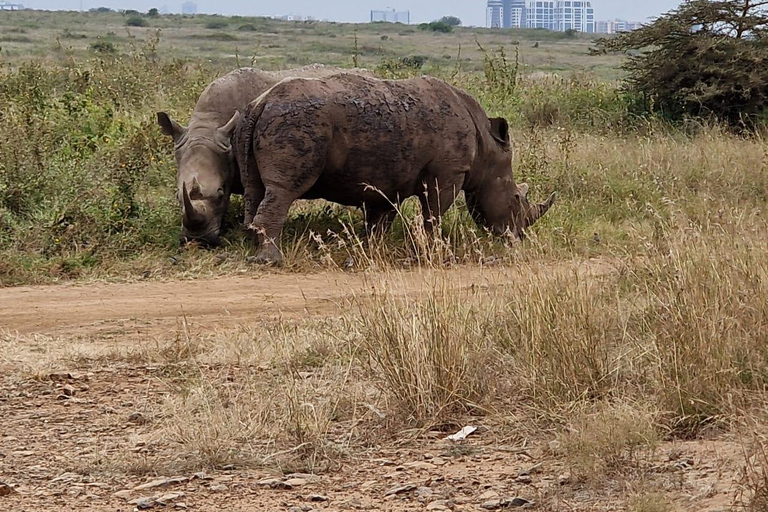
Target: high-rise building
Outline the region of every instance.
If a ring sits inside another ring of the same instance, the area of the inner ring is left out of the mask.
[[[621,32],[626,32],[634,30],[642,26],[642,22],[634,22],[617,19],[604,21],[598,21],[596,24],[596,32],[603,34],[613,34]]]
[[[504,0],[488,0],[487,4],[486,19],[486,26],[489,28],[506,28],[504,25]]]
[[[370,22],[384,22],[397,23],[410,24],[410,12],[408,11],[398,12],[394,10],[372,10],[370,13]]]
[[[596,32],[595,14],[590,1],[586,0],[488,0],[487,7],[487,26],[491,28],[540,28],[557,31],[575,30],[581,32],[592,33]]]
[[[556,26],[555,30],[561,31],[574,30],[587,33],[595,33],[596,29],[594,10],[591,5],[591,2],[582,0],[566,0],[557,2],[555,14]]]
[[[527,25],[525,24],[526,16],[526,0],[488,0],[487,5],[486,26],[490,28],[523,28]]]

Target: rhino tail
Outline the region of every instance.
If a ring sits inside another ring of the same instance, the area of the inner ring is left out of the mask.
[[[253,139],[256,125],[260,117],[264,110],[264,103],[259,98],[247,105],[243,117],[238,125],[235,133],[234,148],[236,154],[241,176],[241,180],[244,186],[251,181],[252,178],[249,173],[259,171],[256,169],[249,169],[249,162],[253,156],[255,163],[255,154],[253,154]]]

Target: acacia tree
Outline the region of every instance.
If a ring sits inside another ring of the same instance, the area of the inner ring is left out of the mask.
[[[639,51],[625,63],[624,68],[629,73],[624,88],[636,97],[642,110],[660,114],[672,120],[678,120],[688,117],[713,117],[734,126],[751,127],[768,113],[768,0],[690,0],[651,23],[631,32],[622,33],[615,37],[598,39],[597,45],[606,51]]]

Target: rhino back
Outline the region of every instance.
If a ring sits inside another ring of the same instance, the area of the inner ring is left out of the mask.
[[[243,111],[246,105],[285,78],[292,77],[317,78],[327,76],[347,70],[318,64],[313,64],[299,68],[277,71],[265,71],[255,68],[240,68],[226,74],[209,84],[200,96],[195,106],[190,124],[197,120],[202,120],[215,123],[220,126],[227,122],[237,110]],[[349,72],[372,76],[370,71],[362,69],[349,70]]]
[[[428,166],[433,162],[442,164],[450,171],[470,171],[477,153],[476,125],[463,97],[457,95],[452,87],[439,80],[424,77],[407,80],[388,81],[347,74],[341,74],[322,80],[285,80],[273,87],[260,101],[259,119],[254,128],[254,147],[262,176],[268,181],[285,179],[280,173],[291,172],[260,164],[264,159],[286,161],[286,155],[294,159],[321,159],[324,169],[305,198],[322,198],[348,205],[383,201],[382,193],[390,200],[419,193]],[[379,191],[363,191],[362,183],[370,184]],[[253,103],[248,111],[256,111]],[[276,176],[263,176],[269,172]]]

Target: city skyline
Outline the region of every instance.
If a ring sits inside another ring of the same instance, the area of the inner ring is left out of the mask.
[[[490,28],[542,28],[555,31],[564,31],[573,30],[586,33],[593,33],[597,32],[595,12],[590,0],[488,0],[487,7],[486,26]]]
[[[447,15],[459,17],[465,25],[483,27],[486,23],[486,0],[475,0],[468,2],[461,0],[370,0],[363,2],[356,0],[339,0],[323,3],[307,0],[284,0],[278,3],[254,2],[243,0],[221,0],[210,2],[199,0],[198,13],[251,16],[279,16],[294,14],[341,22],[370,22],[370,11],[383,10],[409,11],[411,23],[428,22]],[[639,21],[658,16],[678,6],[683,0],[647,0],[641,3],[634,0],[591,0],[600,20],[610,20],[616,18]],[[164,0],[136,0],[128,2],[121,0],[82,0],[82,8],[86,10],[99,7],[108,7],[114,9],[133,9],[145,12],[151,8],[158,8],[167,3],[171,11],[180,12],[181,1],[171,2]],[[81,10],[81,0],[25,0],[23,5],[32,9],[55,10]]]

